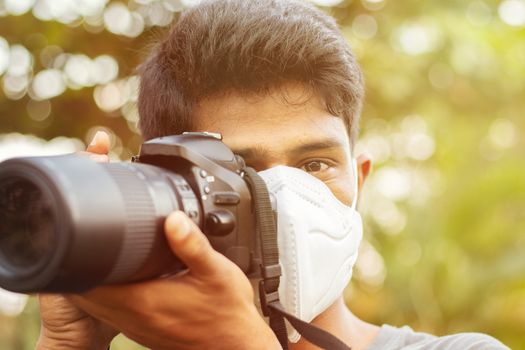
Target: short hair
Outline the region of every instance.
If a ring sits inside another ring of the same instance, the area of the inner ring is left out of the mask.
[[[138,102],[139,114],[139,127],[145,140],[192,130],[192,110],[203,98],[231,91],[242,94],[263,94],[291,82],[298,82],[310,88],[324,103],[328,112],[344,120],[352,146],[357,138],[359,121],[364,91],[363,76],[354,56],[334,19],[312,5],[299,0],[218,0],[204,2],[185,11],[166,36],[154,49],[139,69],[141,79]]]

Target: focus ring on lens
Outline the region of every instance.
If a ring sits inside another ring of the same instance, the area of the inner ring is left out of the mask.
[[[124,203],[126,216],[125,231],[122,246],[114,268],[106,278],[104,283],[114,283],[126,280],[128,277],[133,275],[144,263],[151,252],[156,236],[156,216],[154,203],[145,181],[139,178],[140,174],[136,168],[126,164],[120,163],[114,164],[107,164],[105,168],[113,178],[120,189]]]

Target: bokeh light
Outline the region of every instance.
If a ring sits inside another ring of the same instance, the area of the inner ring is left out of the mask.
[[[2,314],[11,317],[18,316],[24,310],[28,297],[27,295],[22,294],[14,293],[1,289],[0,290],[0,314]]]
[[[472,23],[480,26],[487,25],[492,21],[493,17],[493,11],[490,5],[489,5],[484,1],[480,0],[476,0],[470,2],[468,6],[466,15],[468,20]]]
[[[9,60],[9,64],[8,69],[6,73],[12,76],[20,76],[28,74],[32,69],[33,59],[32,55],[24,46],[20,45],[13,45],[10,47]]]
[[[355,269],[355,273],[366,285],[368,289],[378,290],[383,284],[386,277],[387,270],[383,258],[371,244],[365,241],[364,241],[360,247],[359,254],[359,259],[356,264]]]
[[[402,25],[398,30],[394,38],[395,45],[404,52],[410,55],[417,55],[430,52],[436,49],[440,43],[440,33],[432,24],[412,23],[409,22]]]
[[[490,124],[489,134],[489,138],[492,144],[496,147],[502,149],[507,149],[515,145],[517,141],[518,133],[516,128],[513,122],[507,119],[497,119]]]
[[[369,15],[361,14],[363,15],[357,15],[352,24],[352,29],[353,33],[357,38],[361,39],[365,39],[365,40],[373,38],[377,34],[378,26],[377,22],[373,16]]]
[[[127,79],[117,81],[107,84],[97,86],[94,90],[93,96],[96,104],[102,110],[106,112],[112,112],[118,110],[129,102],[134,104],[137,99],[139,81],[137,77],[132,76]]]
[[[200,3],[202,1],[200,0],[181,0],[182,4],[186,7],[191,7],[196,5]]]
[[[47,100],[40,101],[31,99],[27,104],[27,112],[30,118],[35,121],[40,122],[48,118],[50,115],[52,107],[50,102]]]
[[[327,6],[327,7],[331,6],[335,6],[340,4],[345,0],[308,0],[311,2],[317,5],[322,6]]]
[[[111,83],[103,86],[99,86],[95,88],[94,93],[94,99],[98,107],[102,110],[108,112],[116,111],[125,104],[125,98],[123,94],[123,82],[118,83]]]
[[[55,62],[60,55],[64,53],[63,52],[62,48],[56,45],[51,45],[44,47],[41,51],[39,56],[41,64],[45,67],[48,68],[61,68],[55,66]]]
[[[525,26],[525,0],[505,0],[501,2],[498,11],[499,15],[502,21],[509,25],[518,27]]]
[[[12,100],[17,100],[22,98],[26,94],[29,82],[28,76],[17,76],[5,75],[3,78],[3,90],[6,97]]]
[[[4,0],[4,5],[6,10],[8,14],[15,15],[21,15],[25,13],[31,9],[35,2],[35,0]]]
[[[66,88],[66,85],[64,79],[63,72],[59,70],[55,69],[47,69],[37,73],[32,82],[32,97],[37,100],[47,99],[52,98],[58,96],[64,92]]]
[[[6,71],[9,66],[10,51],[8,42],[2,37],[0,35],[0,76]]]
[[[438,62],[431,66],[428,73],[429,80],[433,87],[440,90],[445,90],[449,88],[453,85],[454,81],[454,72],[448,64],[442,62]]]
[[[117,34],[125,34],[130,29],[132,25],[133,19],[129,10],[127,6],[122,3],[118,2],[114,2],[107,7],[104,12],[104,23],[107,29],[111,32]]]
[[[41,138],[29,135],[24,135],[16,133],[0,134],[0,161],[15,157],[32,156],[49,156],[76,152],[85,149],[85,144],[77,138],[57,137],[50,140],[46,140]]]
[[[102,55],[95,58],[93,62],[94,66],[94,73],[93,80],[98,84],[104,84],[109,82],[117,78],[119,71],[119,67],[117,61],[112,57],[108,55]]]
[[[82,17],[95,17],[100,16],[104,8],[108,2],[108,0],[38,0],[33,8],[33,13],[36,18],[46,21],[47,20],[54,20],[63,23],[68,24],[72,23]]]

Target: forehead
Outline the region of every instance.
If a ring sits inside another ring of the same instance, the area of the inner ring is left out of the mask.
[[[234,150],[257,148],[264,148],[272,152],[284,152],[300,144],[313,143],[324,143],[331,141],[349,149],[349,140],[344,121],[340,118],[329,113],[320,99],[300,85],[289,85],[264,95],[248,96],[232,93],[210,97],[201,101],[194,111],[193,118],[194,130],[201,131],[220,132],[223,136],[223,141]]]

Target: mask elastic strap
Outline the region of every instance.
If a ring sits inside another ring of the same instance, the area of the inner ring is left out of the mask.
[[[352,158],[353,160],[352,164],[353,163],[352,167],[353,167],[354,187],[354,195],[353,202],[351,206],[352,210],[356,210],[356,208],[358,200],[358,194],[359,188],[358,184],[359,182],[358,175],[358,171],[357,160],[354,158]]]

